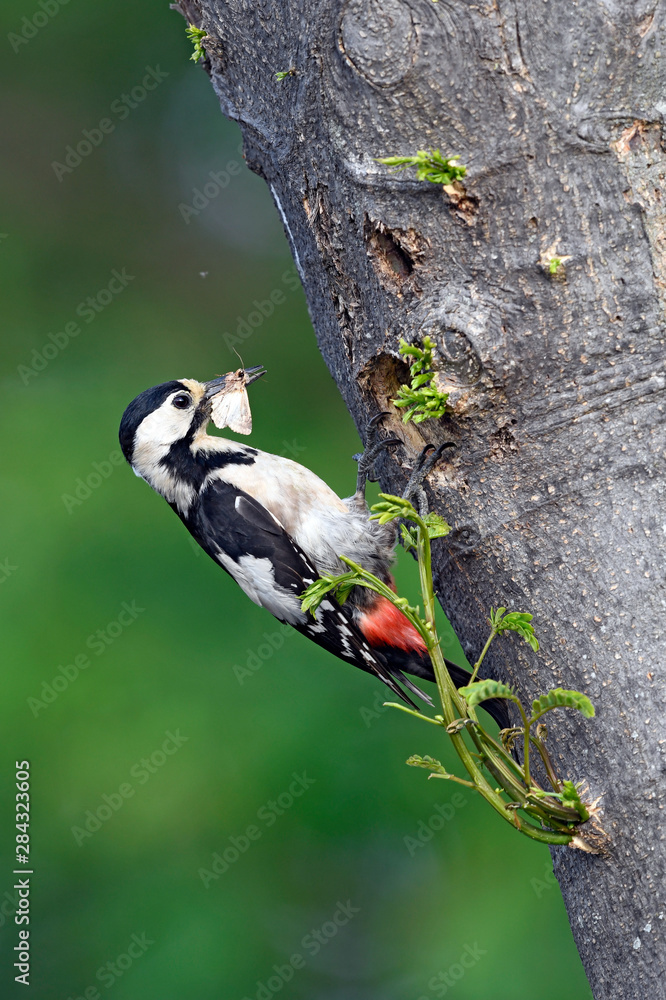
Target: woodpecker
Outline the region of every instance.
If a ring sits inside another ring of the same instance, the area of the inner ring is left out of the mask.
[[[423,640],[405,616],[384,597],[358,586],[342,606],[332,596],[322,602],[315,615],[301,611],[301,597],[307,586],[324,574],[339,574],[348,568],[338,559],[342,553],[393,587],[391,570],[397,538],[395,525],[370,521],[364,486],[380,450],[398,440],[378,441],[378,420],[371,421],[369,445],[359,459],[356,493],[343,500],[317,475],[290,459],[265,452],[246,444],[207,433],[210,422],[247,434],[252,426],[245,388],[266,373],[262,366],[232,372],[204,383],[188,378],[162,383],[143,392],[130,403],[122,418],[119,435],[122,452],[135,473],[163,496],[204,551],[232,577],[252,601],[338,657],[378,677],[401,699],[416,706],[399,685],[432,706],[431,699],[404,672],[432,681],[435,677]],[[509,724],[504,703],[493,699],[483,704],[501,726]],[[416,494],[433,461],[432,455],[414,474],[407,489]],[[463,668],[447,661],[455,685],[462,686],[471,676]]]

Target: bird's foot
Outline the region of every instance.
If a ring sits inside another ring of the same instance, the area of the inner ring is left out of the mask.
[[[456,445],[452,442],[447,442],[436,448],[430,444],[422,450],[403,494],[403,498],[412,501],[421,517],[428,513],[428,503],[423,484],[425,480],[440,459],[445,450]]]
[[[364,499],[366,481],[377,482],[374,467],[374,463],[379,454],[388,447],[403,443],[397,438],[379,439],[379,426],[384,416],[388,415],[385,411],[370,419],[366,429],[366,446],[364,452],[352,456],[358,463],[356,494]]]

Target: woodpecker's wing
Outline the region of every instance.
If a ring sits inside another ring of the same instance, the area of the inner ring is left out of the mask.
[[[288,534],[280,523],[262,504],[245,492],[220,479],[213,479],[201,492],[194,509],[182,519],[201,547],[231,575],[252,600],[335,655],[378,677],[402,700],[414,704],[396,682],[393,673],[413,692],[431,705],[431,699],[399,671],[390,671],[382,654],[374,652],[354,623],[350,612],[331,598],[322,602],[315,617],[301,610],[301,594],[319,575],[303,551]]]

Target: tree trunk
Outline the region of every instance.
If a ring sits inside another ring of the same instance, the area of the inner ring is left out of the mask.
[[[450,537],[435,544],[436,579],[441,603],[471,656],[481,648],[490,605],[533,611],[542,649],[536,658],[519,641],[497,640],[486,672],[512,682],[527,701],[554,685],[584,690],[598,709],[595,721],[559,711],[548,743],[563,775],[587,782],[591,799],[600,796],[611,855],[605,858],[562,847],[552,854],[577,944],[596,999],[665,997],[663,896],[666,871],[659,788],[664,710],[666,513],[663,486],[666,268],[666,144],[663,126],[666,43],[666,4],[661,0],[490,0],[482,4],[459,0],[184,0],[180,6],[189,20],[205,28],[209,70],[224,113],[241,125],[248,165],[269,183],[298,265],[322,353],[360,429],[380,409],[392,411],[383,426],[407,445],[383,461],[381,487],[399,493],[424,442],[456,441],[450,462],[430,477],[430,501],[455,527]],[[451,416],[418,426],[404,425],[389,401],[407,371],[397,352],[400,336],[419,342],[425,333],[437,342],[438,387],[450,391]],[[460,155],[469,172],[457,192],[390,171],[374,159],[432,147]],[[276,71],[293,71],[280,83]]]

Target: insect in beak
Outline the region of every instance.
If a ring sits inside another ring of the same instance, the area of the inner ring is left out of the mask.
[[[205,389],[203,401],[211,404],[211,419],[219,429],[228,428],[237,433],[248,434],[252,431],[252,419],[247,391],[247,387],[267,372],[262,365],[247,369],[241,369],[204,383]]]

